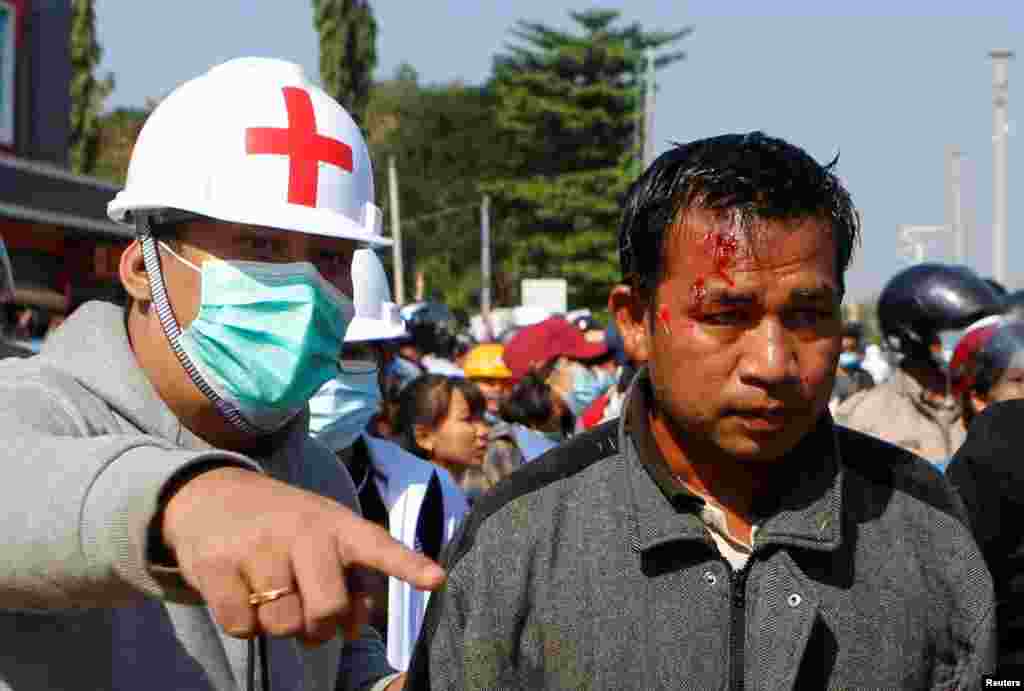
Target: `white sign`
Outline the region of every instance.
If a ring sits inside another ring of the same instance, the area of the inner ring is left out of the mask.
[[[567,312],[567,281],[563,279],[522,279],[521,284],[521,293],[522,297],[521,304],[524,306],[541,308],[552,314],[563,314]]]
[[[15,135],[14,126],[14,119],[16,44],[15,26],[16,20],[16,10],[13,4],[0,0],[0,146],[13,147]]]

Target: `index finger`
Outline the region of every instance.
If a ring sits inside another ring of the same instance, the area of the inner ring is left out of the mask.
[[[379,526],[360,517],[350,510],[344,508],[335,532],[339,553],[346,566],[353,565],[363,566],[402,580],[421,590],[435,590],[443,584],[446,575],[443,569],[432,560],[408,548],[392,538],[389,533]]]

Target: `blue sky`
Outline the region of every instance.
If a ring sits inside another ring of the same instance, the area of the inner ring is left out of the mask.
[[[682,44],[689,58],[660,72],[655,139],[660,146],[730,131],[762,130],[800,145],[821,161],[840,153],[839,170],[863,216],[864,240],[848,276],[850,295],[857,300],[877,293],[893,273],[907,264],[896,233],[900,224],[942,224],[945,218],[947,149],[958,146],[964,157],[964,217],[969,222],[968,263],[984,275],[991,271],[992,69],[988,51],[1007,48],[1021,53],[1010,65],[1010,121],[1024,121],[1024,2],[877,2],[837,3],[798,1],[724,3],[705,0],[631,0],[622,3],[520,0],[516,2],[376,0],[372,3],[380,26],[378,76],[387,77],[404,60],[415,66],[424,82],[464,81],[477,84],[489,75],[492,57],[510,40],[509,29],[521,18],[569,27],[568,11],[596,6],[624,8],[623,21],[638,21],[650,29],[672,29],[693,24],[696,32]],[[318,50],[309,1],[230,0],[153,3],[134,0],[96,0],[98,31],[105,55],[100,70],[113,72],[118,84],[107,106],[141,105],[147,97],[161,97],[179,83],[226,59],[249,54],[291,59],[316,76]],[[1016,201],[1024,179],[1024,128],[1012,127],[1009,142],[1009,269],[1011,287],[1024,288],[1024,205]],[[952,243],[938,239],[927,248],[929,259],[952,260]]]

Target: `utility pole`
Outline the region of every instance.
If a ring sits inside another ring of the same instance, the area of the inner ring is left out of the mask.
[[[481,313],[486,323],[488,323],[491,309],[491,252],[489,207],[490,209],[490,196],[485,194],[480,207],[481,257]]]
[[[899,237],[903,245],[903,251],[913,264],[923,263],[926,259],[925,248],[925,243],[929,236],[939,236],[949,233],[950,229],[949,225],[899,225],[898,230]]]
[[[654,137],[655,93],[655,70],[653,49],[648,47],[645,52],[646,58],[646,67],[644,111],[643,146],[643,165],[645,170],[653,161],[655,157]]]
[[[1007,278],[1006,256],[1007,234],[1007,164],[1009,128],[1008,123],[1008,62],[1014,55],[1013,51],[997,50],[989,53],[993,63],[993,215],[992,231],[993,253],[993,278],[1005,286]]]
[[[953,146],[949,151],[949,193],[946,223],[954,237],[955,249],[955,261],[959,264],[967,264],[966,231],[963,222],[962,211],[961,152]]]
[[[399,305],[403,305],[405,301],[404,290],[404,273],[398,189],[398,183],[395,156],[391,155],[388,160],[388,171],[390,202],[390,224],[393,243],[394,295],[395,302]]]

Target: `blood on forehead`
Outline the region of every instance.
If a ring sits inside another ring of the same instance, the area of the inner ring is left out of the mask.
[[[718,281],[730,287],[736,286],[736,273],[771,265],[782,257],[791,254],[789,236],[790,232],[804,228],[806,223],[818,223],[812,219],[764,220],[749,216],[739,209],[724,210],[693,208],[684,211],[674,226],[666,253],[666,277],[678,271],[682,279],[689,282],[690,309],[698,314],[702,312],[713,282]]]
[[[690,292],[694,310],[701,310],[707,294],[707,280],[712,277],[720,279],[732,287],[735,283],[731,272],[740,254],[747,255],[752,254],[750,233],[739,210],[722,211],[698,210],[694,213],[688,214],[689,218],[682,223],[682,239],[691,255],[695,249],[698,256],[695,263],[706,267],[691,285]],[[695,233],[703,234],[696,238]]]
[[[735,231],[731,230],[726,232],[718,231],[709,232],[706,236],[703,243],[703,253],[712,259],[712,267],[710,274],[723,280],[730,286],[736,285],[729,272],[735,260],[740,244]],[[691,297],[697,310],[702,308],[706,295],[706,286],[707,274],[697,278],[691,286]]]

